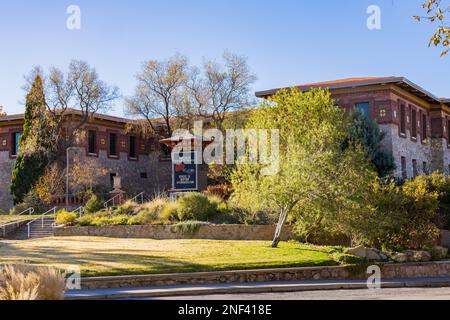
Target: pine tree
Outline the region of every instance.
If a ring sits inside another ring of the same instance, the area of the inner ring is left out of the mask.
[[[347,125],[347,133],[348,137],[345,144],[344,148],[346,148],[350,145],[361,145],[368,159],[375,167],[378,173],[379,177],[383,178],[390,175],[395,168],[396,168],[392,151],[384,147],[382,142],[385,137],[385,133],[381,131],[377,123],[368,118],[361,111],[356,111],[349,114]]]
[[[49,153],[45,150],[50,146],[43,135],[45,135],[46,119],[46,104],[43,89],[42,78],[38,75],[34,80],[31,89],[26,98],[26,108],[24,118],[24,129],[19,141],[19,153],[15,162],[11,182],[11,191],[15,205],[21,203],[26,195],[30,192],[44,171],[49,162]]]

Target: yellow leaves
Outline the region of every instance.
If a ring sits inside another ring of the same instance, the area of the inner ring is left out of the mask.
[[[64,183],[63,174],[56,163],[49,165],[44,173],[39,179],[35,187],[36,194],[43,203],[48,205],[52,203],[54,197],[64,194]]]
[[[437,46],[441,45],[445,48],[450,45],[449,37],[450,39],[450,29],[446,25],[445,18],[448,13],[450,8],[443,9],[441,6],[441,0],[430,0],[422,4],[422,8],[427,9],[427,17],[414,16],[415,20],[420,22],[423,17],[433,23],[437,21],[440,23],[436,31],[431,38],[428,45],[430,46],[432,45]],[[442,57],[446,55],[450,49],[442,51],[440,55]]]

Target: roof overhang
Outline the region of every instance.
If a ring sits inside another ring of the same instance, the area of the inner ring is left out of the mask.
[[[376,85],[388,85],[390,84],[395,85],[415,95],[416,95],[430,103],[435,104],[442,104],[441,100],[423,88],[407,79],[403,77],[387,77],[385,78],[377,78],[365,80],[350,81],[322,83],[307,85],[293,86],[304,92],[316,88],[325,88],[333,90],[362,87]],[[256,96],[260,98],[266,98],[276,94],[279,90],[286,89],[290,89],[289,87],[256,92]]]

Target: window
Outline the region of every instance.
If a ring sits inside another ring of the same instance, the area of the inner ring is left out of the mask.
[[[19,144],[21,133],[17,132],[13,132],[11,135],[11,156],[17,156],[19,151]]]
[[[370,117],[369,104],[368,102],[363,102],[365,103],[356,103],[355,105],[355,109],[360,111],[362,113],[368,118]]]
[[[117,134],[115,133],[110,133],[109,136],[109,155],[112,156],[118,156],[117,151]]]
[[[413,170],[413,176],[414,178],[418,176],[418,173],[417,160],[415,159],[412,160]]]
[[[422,141],[425,141],[427,138],[427,128],[428,130],[427,123],[427,117],[424,113],[422,116],[422,122],[421,126],[422,132]]]
[[[411,113],[412,121],[412,127],[411,134],[413,139],[417,139],[417,111],[414,109],[412,109],[412,115]]]
[[[406,160],[406,158],[405,157],[401,157],[401,163],[402,177],[403,179],[407,179],[408,175],[407,177]]]
[[[424,161],[423,164],[423,172],[426,176],[427,175],[429,174],[428,170],[428,166],[427,162]]]
[[[97,153],[96,138],[96,131],[90,130],[88,132],[88,153],[91,154],[95,154]]]
[[[404,104],[403,103],[400,107],[400,133],[404,135],[406,135],[406,108]]]
[[[140,176],[142,179],[147,179],[147,177],[148,177],[146,172],[142,172],[141,171]]]
[[[136,136],[130,136],[129,139],[129,157],[135,159],[137,158],[136,147]]]

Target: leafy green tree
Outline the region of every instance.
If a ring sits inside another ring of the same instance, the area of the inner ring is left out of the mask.
[[[248,163],[237,166],[232,175],[232,181],[235,192],[232,197],[232,201],[249,210],[271,210],[275,207],[280,214],[272,246],[277,247],[281,237],[282,228],[289,216],[300,220],[307,212],[314,212],[321,215],[330,221],[339,221],[339,217],[344,213],[348,214],[360,208],[360,200],[364,199],[367,185],[376,176],[367,160],[363,151],[359,148],[342,148],[346,135],[346,124],[342,109],[334,107],[335,103],[330,97],[330,92],[321,89],[303,93],[294,88],[279,92],[268,101],[264,102],[250,117],[247,128],[262,129],[279,129],[280,151],[278,173],[271,175],[261,175],[261,166]]]
[[[46,118],[46,105],[41,76],[36,76],[29,92],[26,98],[26,108],[24,118],[24,129],[19,141],[20,148],[19,153],[14,165],[11,183],[11,190],[15,204],[21,203],[26,195],[31,191],[39,178],[44,172],[50,160],[48,155],[52,153],[47,150],[52,149],[52,142],[45,138],[50,134],[48,128]]]
[[[347,139],[344,144],[344,148],[360,145],[364,151],[369,161],[375,166],[379,176],[384,177],[389,176],[392,172],[396,168],[392,152],[383,146],[382,142],[385,137],[385,133],[381,131],[377,123],[369,119],[360,111],[355,111],[350,114],[347,119]]]
[[[3,106],[0,105],[0,117],[2,117],[6,116],[6,114],[3,110]]]

